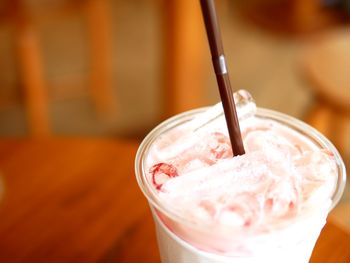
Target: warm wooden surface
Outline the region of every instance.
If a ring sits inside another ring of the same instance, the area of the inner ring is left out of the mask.
[[[147,203],[136,183],[133,166],[137,143],[111,140],[67,139],[47,139],[45,140],[0,140],[0,169],[5,185],[5,194],[0,205],[0,262],[122,262],[160,262],[159,259],[152,220]],[[322,262],[331,263],[350,262],[350,236],[330,221],[321,235],[313,256],[312,263]]]

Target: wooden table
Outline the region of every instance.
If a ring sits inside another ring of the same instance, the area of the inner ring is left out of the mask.
[[[133,165],[138,143],[130,141],[79,139],[48,139],[44,140],[0,140],[0,168],[5,186],[5,191],[0,206],[0,262],[122,262],[160,262],[155,238],[154,227],[147,203],[138,187],[135,179]],[[332,222],[328,222],[320,237],[311,262],[350,262],[350,236]]]

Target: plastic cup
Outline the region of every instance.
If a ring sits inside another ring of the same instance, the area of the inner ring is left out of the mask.
[[[267,233],[252,234],[244,238],[232,236],[223,231],[214,231],[206,225],[198,225],[175,213],[157,200],[156,194],[146,179],[145,162],[151,145],[160,135],[191,120],[196,115],[203,112],[207,108],[200,108],[177,115],[163,122],[151,131],[141,144],[137,153],[135,163],[136,178],[140,187],[148,201],[154,218],[161,259],[163,263],[173,263],[188,262],[192,263],[237,262],[241,263],[256,262],[268,262],[273,263],[282,262],[299,263],[308,262],[315,244],[321,231],[325,224],[328,213],[333,209],[340,199],[344,190],[346,178],[346,172],[344,164],[338,152],[331,142],[316,130],[307,124],[287,115],[274,111],[258,108],[255,117],[261,119],[272,120],[288,127],[307,139],[311,143],[321,149],[327,149],[334,154],[337,170],[337,182],[331,198],[331,205],[325,206],[301,216],[298,220]]]

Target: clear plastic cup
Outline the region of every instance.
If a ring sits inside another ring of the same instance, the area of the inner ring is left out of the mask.
[[[271,262],[275,263],[280,262],[300,263],[308,262],[320,232],[325,224],[328,213],[339,201],[344,190],[346,178],[346,172],[344,164],[338,152],[329,140],[312,127],[292,117],[275,111],[258,108],[255,114],[255,118],[270,120],[277,122],[288,127],[303,136],[311,143],[321,149],[327,149],[334,154],[337,168],[337,183],[331,198],[332,202],[331,207],[328,206],[303,216],[297,221],[268,233],[253,234],[243,239],[237,238],[222,231],[214,231],[205,225],[198,225],[175,213],[167,207],[160,203],[154,191],[147,182],[145,167],[145,162],[151,145],[160,135],[191,120],[198,114],[203,112],[208,108],[200,108],[177,115],[165,121],[151,131],[141,144],[137,153],[135,163],[136,178],[141,189],[148,200],[154,219],[162,263],[178,263],[182,262],[199,263],[230,262]],[[246,248],[245,252],[238,248],[241,246]],[[226,251],[241,251],[231,253]]]

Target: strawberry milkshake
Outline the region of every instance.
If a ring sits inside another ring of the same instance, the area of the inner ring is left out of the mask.
[[[234,93],[244,146],[246,153],[240,156],[233,157],[232,151],[225,121],[220,103],[210,108],[200,109],[184,113],[174,117],[156,127],[145,139],[139,149],[136,159],[136,175],[140,187],[149,201],[156,224],[158,242],[163,263],[195,262],[308,262],[315,243],[326,221],[327,215],[340,199],[345,185],[345,167],[338,152],[328,140],[310,126],[284,114],[264,109],[257,108],[249,93],[245,91]]]

